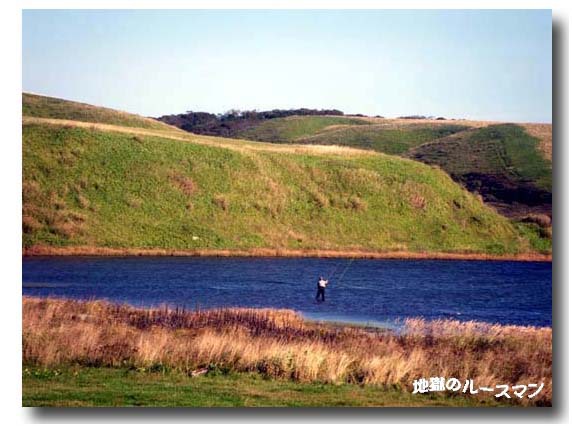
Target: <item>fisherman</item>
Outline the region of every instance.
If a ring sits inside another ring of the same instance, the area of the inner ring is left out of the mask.
[[[317,284],[317,289],[316,300],[318,301],[321,296],[321,301],[325,301],[325,291],[326,287],[328,284],[328,280],[327,280],[322,276],[320,276],[318,281]]]

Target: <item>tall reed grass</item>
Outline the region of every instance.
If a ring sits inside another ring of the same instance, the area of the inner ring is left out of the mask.
[[[505,326],[475,322],[441,321],[406,320],[401,333],[388,331],[306,322],[295,311],[283,310],[234,308],[190,311],[166,308],[143,309],[100,301],[75,301],[62,299],[23,297],[23,364],[50,367],[65,365],[127,367],[155,370],[174,369],[189,373],[203,367],[215,368],[225,371],[256,372],[270,378],[285,378],[303,382],[352,383],[394,386],[410,392],[413,380],[425,377],[454,377],[460,380],[473,379],[476,386],[512,385],[544,382],[544,390],[534,400],[514,398],[513,402],[522,404],[552,405],[552,328]],[[495,398],[490,393],[469,396],[479,398]]]

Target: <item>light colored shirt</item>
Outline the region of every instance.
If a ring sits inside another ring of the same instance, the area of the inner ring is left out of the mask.
[[[319,288],[320,287],[325,288],[327,286],[328,282],[327,280],[322,279],[318,281]]]

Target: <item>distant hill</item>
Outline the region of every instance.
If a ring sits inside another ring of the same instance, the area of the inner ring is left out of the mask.
[[[406,155],[410,158],[429,164],[437,165],[470,190],[481,194],[485,201],[493,204],[508,216],[518,217],[531,213],[539,213],[551,216],[552,204],[552,162],[541,152],[539,139],[529,135],[524,127],[513,124],[499,124],[465,131],[421,145],[410,150]]]
[[[467,126],[456,124],[433,122],[416,123],[406,122],[395,123],[391,120],[373,121],[362,119],[357,123],[347,122],[342,125],[325,127],[316,132],[299,133],[296,138],[288,140],[291,142],[309,144],[333,145],[348,146],[397,155],[404,153],[412,147],[453,134],[468,128]],[[262,125],[250,131],[253,139],[257,137],[261,140],[267,140],[259,136],[264,134]],[[282,128],[287,123],[279,123],[277,119],[265,123],[267,128]],[[274,139],[278,142],[288,142],[284,137]],[[285,134],[288,132],[285,128],[280,134]],[[248,136],[249,132],[245,132],[243,136]],[[318,117],[311,117],[311,119],[318,119]]]
[[[306,139],[313,137],[322,133],[349,126],[356,127],[366,126],[368,122],[361,118],[356,118],[344,116],[289,116],[289,117],[267,120],[255,126],[242,131],[238,132],[236,136],[244,139],[269,142],[292,143],[306,143]],[[342,145],[351,146],[351,144],[339,144]]]
[[[319,110],[304,108],[284,110],[276,109],[268,111],[244,111],[232,110],[224,114],[215,114],[204,112],[196,112],[190,111],[180,114],[165,115],[156,119],[158,120],[192,133],[214,136],[233,137],[239,137],[241,132],[254,128],[270,120],[295,116],[344,116],[343,112],[335,109],[325,109]]]
[[[469,190],[480,194],[486,202],[492,205],[505,215],[512,218],[524,218],[531,214],[552,215],[551,178],[551,125],[533,124],[518,125],[462,120],[431,119],[411,117],[396,119],[385,119],[365,117],[291,116],[267,120],[238,132],[237,136],[245,139],[281,143],[312,144],[346,146],[408,157],[429,164],[439,166]]]
[[[282,145],[188,134],[163,124],[161,128],[120,125],[116,123],[148,123],[147,119],[92,107],[87,110],[106,112],[91,115],[96,122],[85,122],[84,105],[58,100],[58,119],[50,109],[36,109],[34,118],[26,116],[34,105],[54,102],[23,96],[23,247],[85,247],[185,249],[189,250],[270,248],[274,249],[392,251],[507,254],[550,251],[550,240],[513,224],[458,185],[444,171],[412,160],[349,148],[292,144]]]

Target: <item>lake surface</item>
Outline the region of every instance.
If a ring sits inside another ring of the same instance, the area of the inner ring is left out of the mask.
[[[100,298],[142,306],[153,306],[164,304],[189,308],[227,307],[231,306],[289,308],[299,311],[308,318],[386,325],[405,317],[421,316],[427,319],[449,318],[523,325],[552,326],[552,264],[547,262],[396,260],[288,258],[103,257],[24,257],[23,262],[23,295],[52,296],[81,299]],[[315,302],[316,282],[320,274],[332,277],[326,292],[326,302]]]

